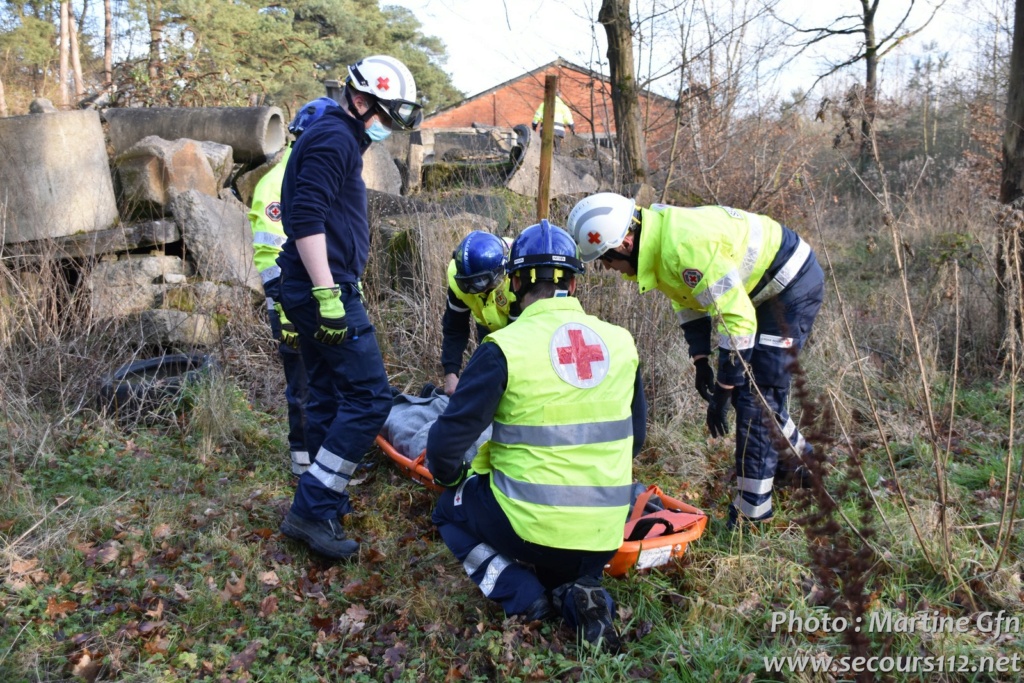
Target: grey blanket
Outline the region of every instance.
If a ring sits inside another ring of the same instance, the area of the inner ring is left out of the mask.
[[[392,409],[381,431],[381,435],[400,453],[411,459],[415,459],[426,447],[428,431],[439,416],[443,413],[449,402],[449,397],[439,390],[435,390],[430,396],[423,398],[407,394],[400,394],[394,398]],[[463,457],[467,463],[475,457],[480,446],[491,437],[491,429],[489,425]]]

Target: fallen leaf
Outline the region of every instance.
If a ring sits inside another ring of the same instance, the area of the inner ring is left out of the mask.
[[[140,635],[147,636],[156,632],[167,623],[163,621],[144,621],[138,625],[138,631]]]
[[[71,592],[80,595],[85,595],[90,594],[92,590],[89,584],[84,581],[79,581],[71,588]]]
[[[117,560],[122,546],[120,542],[112,540],[100,547],[95,557],[95,562],[102,565],[109,564]]]
[[[153,528],[151,535],[154,540],[161,540],[172,535],[172,531],[170,525],[167,523],[162,523]]]
[[[180,599],[185,602],[189,601],[191,597],[188,591],[185,587],[180,584],[176,583],[174,586],[174,592],[176,596]]]
[[[155,608],[146,611],[145,615],[150,618],[156,620],[161,620],[163,615],[164,609],[164,604],[163,600],[158,600]]]
[[[369,617],[370,613],[362,604],[354,604],[347,609],[345,613],[347,615],[354,620],[366,622],[364,621]]]
[[[151,655],[160,654],[165,655],[167,652],[170,645],[170,638],[160,637],[159,636],[146,641],[143,649],[146,653]]]
[[[79,605],[73,601],[66,601],[58,602],[56,598],[51,596],[47,601],[46,614],[53,620],[66,617],[68,613],[75,611]]]
[[[72,657],[72,664],[71,671],[72,675],[82,679],[88,683],[93,683],[96,679],[99,673],[101,667],[102,661],[96,661],[88,650],[84,650]]]
[[[384,561],[388,557],[384,553],[380,551],[375,548],[370,548],[366,553],[366,559],[367,563],[379,563]]]
[[[0,533],[5,533],[9,531],[15,525],[16,521],[15,519],[8,519],[0,521]]]
[[[245,578],[243,574],[240,578],[233,571],[219,595],[225,601],[241,597],[245,590]]]
[[[259,615],[260,616],[265,618],[270,616],[277,612],[278,608],[278,597],[271,595],[266,597],[265,597],[261,603]]]
[[[272,570],[259,574],[259,582],[266,588],[275,588],[280,585],[280,580],[275,571],[273,570]]]
[[[257,652],[261,646],[261,641],[251,641],[242,652],[237,654],[232,657],[227,667],[227,672],[246,671],[252,665],[256,658]]]
[[[397,642],[393,647],[389,648],[385,651],[384,658],[385,663],[389,666],[394,666],[402,662],[407,652],[407,648],[403,643]]]
[[[27,573],[35,569],[39,562],[39,559],[31,558],[33,559],[21,560],[16,560],[12,562],[11,571],[14,574],[22,574]]]

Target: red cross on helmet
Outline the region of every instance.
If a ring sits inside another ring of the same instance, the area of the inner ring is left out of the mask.
[[[422,120],[422,108],[416,101],[417,95],[416,85],[412,74],[406,66],[396,58],[386,55],[376,55],[367,57],[348,67],[347,86],[374,97],[382,111],[388,116],[396,127],[403,130],[411,130],[417,128]]]
[[[605,192],[592,195],[580,201],[571,211],[568,218],[568,232],[579,247],[580,257],[584,263],[592,262],[610,249],[618,247],[622,242],[631,224],[635,208],[635,201],[614,193]]]

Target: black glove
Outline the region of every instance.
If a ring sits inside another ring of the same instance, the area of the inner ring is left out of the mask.
[[[732,388],[726,388],[716,382],[714,392],[708,404],[706,422],[712,437],[726,436],[729,428],[727,417],[732,395]]]
[[[703,399],[707,402],[711,402],[716,385],[714,376],[714,372],[707,357],[703,357],[694,362],[695,374],[695,388]]]

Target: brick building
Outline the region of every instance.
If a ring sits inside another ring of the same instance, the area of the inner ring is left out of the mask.
[[[505,127],[531,123],[536,109],[543,100],[545,76],[557,74],[562,99],[573,113],[576,135],[589,137],[592,131],[600,138],[614,133],[615,127],[610,84],[606,77],[589,69],[559,59],[484,91],[439,111],[424,119],[423,128],[447,128],[468,127],[474,124]],[[645,90],[641,97],[641,109],[651,170],[657,170],[659,153],[670,144],[675,123],[675,101]]]

